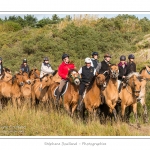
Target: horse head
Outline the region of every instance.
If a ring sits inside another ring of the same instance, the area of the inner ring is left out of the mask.
[[[23,86],[24,85],[23,81],[22,74],[18,73],[14,75],[13,78],[12,82],[15,83],[16,82],[19,86]]]
[[[11,71],[7,68],[6,69],[5,67],[4,72],[2,75],[1,80],[6,81],[6,82],[11,80],[12,79],[12,75]]]
[[[131,87],[133,95],[137,98],[137,96],[138,98],[141,90],[141,82],[139,80],[139,74],[135,72],[136,73],[132,73],[128,75],[128,82],[127,82],[130,87]]]
[[[37,69],[33,69],[31,70],[30,70],[29,74],[29,78],[34,80],[35,79],[40,78],[40,71]]]
[[[77,70],[75,69],[71,69],[68,74],[68,77],[70,82],[76,84],[74,85],[79,85],[80,83],[80,76]]]
[[[30,86],[31,82],[31,78],[30,80],[28,73],[24,72],[22,74],[23,82],[29,84]]]
[[[54,76],[51,74],[45,74],[41,79],[40,77],[40,82],[41,82],[40,86],[40,90],[44,89],[45,87],[50,86],[51,83],[53,83],[52,77]]]
[[[96,81],[97,85],[101,86],[105,84],[105,75],[103,74],[98,74],[96,77]]]
[[[119,74],[119,70],[118,65],[114,65],[114,64],[110,66],[109,70],[110,78],[117,79]]]

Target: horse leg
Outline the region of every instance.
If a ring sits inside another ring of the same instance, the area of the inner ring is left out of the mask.
[[[113,112],[114,118],[116,123],[118,119],[117,118],[117,113],[115,108],[114,107]]]
[[[144,117],[143,115],[144,119],[144,123],[148,123],[148,117],[147,112],[147,108],[146,104],[143,105],[144,113]]]
[[[122,122],[126,121],[125,120],[125,110],[126,106],[122,103],[121,104],[121,114]]]
[[[17,108],[16,99],[15,97],[12,97],[12,104],[14,108]]]
[[[131,106],[128,106],[126,109],[126,114],[125,118],[126,116],[125,120],[129,125],[129,121],[131,112]]]
[[[17,108],[21,108],[21,101],[20,97],[18,98],[17,99]]]
[[[66,112],[67,110],[68,115],[72,117],[72,115],[70,107],[68,103],[65,103],[64,105]]]
[[[75,111],[77,107],[77,104],[73,104],[71,110],[71,111],[73,117]]]
[[[137,115],[137,103],[134,103],[133,106],[133,111],[134,115],[137,125],[138,128],[140,128],[140,126]]]

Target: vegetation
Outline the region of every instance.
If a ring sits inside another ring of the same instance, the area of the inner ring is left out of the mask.
[[[44,18],[38,21],[37,18],[32,15],[28,15],[23,18],[19,16],[11,16],[4,19],[0,19],[0,55],[3,59],[4,66],[10,68],[13,72],[18,71],[23,59],[27,57],[30,68],[37,67],[39,70],[44,56],[49,56],[53,69],[56,69],[61,62],[61,57],[63,53],[67,53],[70,55],[70,59],[74,61],[75,65],[79,68],[84,64],[85,57],[90,57],[93,51],[99,52],[99,61],[102,61],[104,53],[110,53],[112,56],[112,63],[119,63],[119,56],[123,54],[127,56],[131,53],[135,54],[138,72],[146,64],[150,63],[149,59],[150,57],[150,22],[147,18],[139,19],[132,15],[118,15],[117,17],[109,19],[107,18],[97,18],[97,16],[91,15],[77,15],[72,18],[69,15],[64,18],[59,18],[56,14],[51,18]],[[63,113],[58,115],[54,112],[49,114],[46,112],[38,112],[23,110],[16,111],[11,109],[9,107],[2,111],[0,116],[0,135],[129,135],[150,135],[149,131],[145,126],[145,130],[140,131],[131,128],[124,124],[117,124],[117,128],[109,125],[107,126],[100,125],[99,122],[91,122],[86,125],[78,121],[74,122],[73,120]],[[26,129],[22,132],[4,132],[9,130],[4,128],[4,126],[10,127],[14,125],[25,126]],[[149,94],[147,92],[147,100],[150,98]],[[148,101],[148,109],[150,109],[150,105]]]

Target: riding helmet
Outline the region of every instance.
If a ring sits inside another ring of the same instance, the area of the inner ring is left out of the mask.
[[[66,58],[67,56],[69,59],[69,55],[67,54],[63,54],[62,56],[62,60]]]
[[[128,57],[128,59],[135,59],[135,56],[132,54],[131,53]]]
[[[93,51],[92,56],[97,55],[98,57],[98,52],[94,52]]]
[[[27,59],[23,59],[23,63],[27,63]]]
[[[0,57],[1,62],[2,60],[2,58]]]
[[[107,54],[104,55],[104,59],[106,57],[110,57],[111,59],[111,55],[107,53]]]
[[[85,63],[91,63],[91,59],[88,57],[86,58],[85,59]]]
[[[44,57],[44,61],[49,61],[48,57]]]
[[[126,60],[126,56],[122,55],[121,57],[120,55],[120,61],[125,61]]]

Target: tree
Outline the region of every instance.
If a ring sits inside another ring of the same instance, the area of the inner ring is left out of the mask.
[[[25,17],[24,15],[25,25],[26,26],[28,26],[35,27],[37,22],[37,18],[35,17],[33,16],[35,15],[26,15]]]

